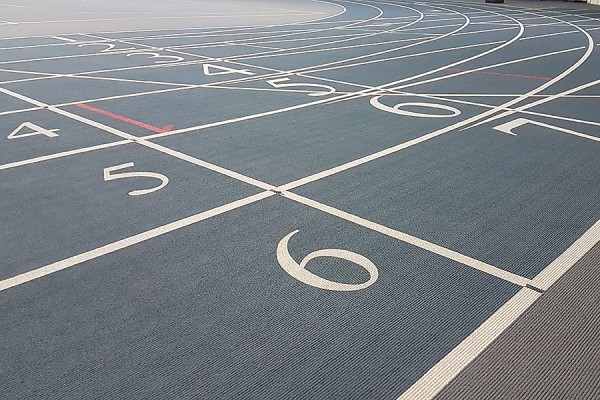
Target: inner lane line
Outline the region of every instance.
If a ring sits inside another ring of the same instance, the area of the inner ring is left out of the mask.
[[[287,198],[308,206],[335,216],[363,227],[377,232],[436,254],[504,280],[517,285],[524,287],[531,283],[530,279],[518,275],[446,248],[427,241],[368,220],[302,196],[291,192],[282,191],[281,195]]]
[[[534,79],[539,80],[549,81],[554,78],[543,76],[536,76],[522,75],[516,74],[504,73],[485,71],[472,71],[464,69],[452,68],[447,68],[446,71],[457,72],[466,72],[476,74],[486,75],[499,76],[514,78]]]
[[[122,140],[120,141],[114,142],[98,145],[62,152],[15,162],[5,164],[0,166],[0,171],[23,166],[60,158],[67,157],[73,155],[80,154],[103,149],[114,147],[130,143],[135,143],[131,140]]]
[[[269,191],[265,191],[258,194],[247,197],[212,209],[132,236],[97,248],[44,266],[15,276],[4,280],[0,281],[0,292],[8,289],[43,277],[66,269],[111,253],[130,247],[134,245],[163,235],[224,213],[275,195],[275,193]]]

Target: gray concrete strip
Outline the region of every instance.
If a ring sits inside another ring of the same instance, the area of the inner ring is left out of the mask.
[[[600,244],[598,244],[550,289],[521,317],[437,396],[435,400],[456,399],[596,399],[600,398],[600,325],[596,324],[600,316],[600,273]]]

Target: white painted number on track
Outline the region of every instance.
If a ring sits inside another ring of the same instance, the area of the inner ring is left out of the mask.
[[[325,96],[336,92],[336,89],[332,87],[327,85],[308,83],[280,83],[283,82],[289,81],[289,78],[280,78],[266,81],[266,83],[275,88],[281,88],[302,87],[319,88],[321,90],[308,93],[308,96]]]
[[[513,129],[520,127],[529,123],[550,129],[560,132],[587,139],[594,141],[600,142],[600,137],[597,137],[581,133],[567,129],[544,123],[524,118],[518,118],[516,119],[495,127],[492,129],[515,136],[517,136],[517,134],[513,132]]]
[[[338,249],[326,249],[313,252],[309,254],[298,264],[289,253],[288,248],[289,239],[299,231],[296,230],[284,237],[279,243],[277,249],[277,258],[280,265],[286,272],[294,278],[306,284],[317,288],[335,291],[354,291],[363,289],[368,287],[375,283],[378,278],[378,269],[370,260],[363,256],[350,251]],[[356,264],[362,267],[369,273],[370,277],[367,282],[360,284],[349,284],[330,281],[312,273],[306,269],[306,265],[312,260],[321,257],[332,257],[346,260]]]
[[[203,64],[203,71],[206,76],[214,76],[230,74],[234,74],[254,75],[254,73],[247,70],[243,70],[235,69],[227,67],[210,64]]]
[[[409,102],[396,104],[395,106],[391,107],[381,103],[379,99],[384,96],[378,96],[371,98],[370,103],[374,107],[383,111],[406,116],[422,118],[448,118],[457,116],[461,114],[461,111],[456,108],[450,106],[439,104],[431,103]],[[447,111],[450,113],[438,114],[423,113],[419,112],[411,111],[402,108],[406,107],[427,108]]]
[[[160,55],[159,53],[145,52],[141,52],[139,53],[135,53],[127,54],[127,57],[134,56],[143,55],[147,55],[149,59],[158,58],[165,59],[160,61],[155,61],[155,63],[166,63],[183,61],[185,59],[182,57],[176,56],[172,56]]]
[[[36,135],[43,135],[49,137],[56,137],[60,136],[56,133],[60,129],[54,129],[48,130],[30,122],[24,122],[17,128],[11,133],[7,137],[8,140],[33,136]],[[21,132],[25,130],[25,133]]]
[[[93,46],[100,46],[105,47],[104,49],[99,52],[101,53],[109,52],[114,49],[115,49],[116,45],[117,44],[109,43],[82,43],[84,44],[79,44],[78,47]],[[123,49],[119,49],[116,51],[135,50],[135,48],[134,47],[130,47],[128,48]]]
[[[134,167],[134,162],[124,164],[115,166],[104,169],[104,181],[109,181],[127,178],[154,178],[160,180],[161,184],[153,188],[140,190],[135,190],[128,193],[131,196],[139,196],[148,194],[160,190],[168,184],[169,180],[165,175],[151,172],[131,172],[114,174],[113,172],[128,168]]]

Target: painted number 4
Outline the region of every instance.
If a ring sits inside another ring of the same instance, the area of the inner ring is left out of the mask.
[[[60,129],[54,129],[48,130],[30,122],[24,122],[11,133],[7,137],[8,140],[23,138],[32,136],[37,135],[43,135],[51,138],[60,136],[56,133]]]
[[[124,164],[115,166],[104,169],[104,181],[109,181],[127,178],[154,178],[160,180],[161,184],[152,188],[147,189],[130,191],[128,194],[131,196],[139,196],[149,194],[159,190],[166,186],[170,180],[166,176],[158,173],[148,172],[136,172],[114,173],[114,172],[129,168],[134,167],[134,162]]]

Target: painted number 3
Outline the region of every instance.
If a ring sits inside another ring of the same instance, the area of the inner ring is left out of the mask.
[[[104,181],[109,181],[127,178],[154,178],[160,180],[161,184],[152,188],[140,190],[134,190],[127,193],[131,196],[139,196],[148,194],[160,190],[168,184],[169,180],[166,176],[158,173],[148,172],[137,172],[115,173],[113,172],[129,168],[134,167],[134,162],[124,164],[115,166],[104,169]]]
[[[282,268],[290,275],[294,278],[308,285],[319,288],[334,291],[354,291],[363,289],[368,287],[375,283],[378,278],[378,269],[370,260],[363,256],[347,250],[335,249],[326,249],[313,252],[309,254],[298,264],[290,255],[288,249],[288,245],[289,239],[299,231],[295,230],[283,238],[279,243],[277,249],[277,259]],[[368,281],[360,284],[349,284],[336,282],[325,279],[307,270],[306,267],[310,261],[320,257],[332,257],[347,260],[360,266],[368,272],[370,277]]]

